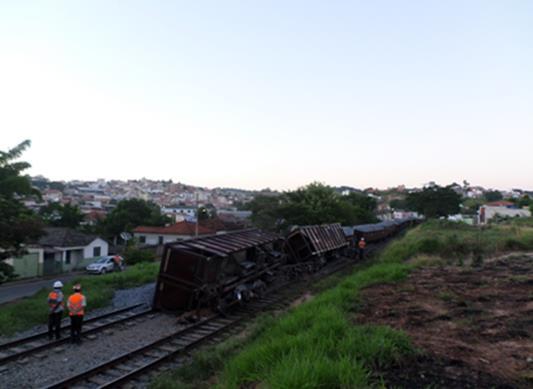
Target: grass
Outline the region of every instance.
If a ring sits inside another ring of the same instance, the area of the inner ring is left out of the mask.
[[[252,336],[228,341],[195,356],[192,364],[157,378],[152,384],[152,388],[197,388],[217,386],[223,388],[235,388],[258,384],[262,387],[283,388],[342,388],[367,387],[377,379],[372,372],[387,366],[414,351],[407,336],[403,333],[384,326],[353,325],[353,307],[362,288],[377,283],[400,281],[406,277],[411,266],[397,263],[380,263],[348,276],[333,288],[319,294],[312,300],[297,307],[275,319],[271,317],[263,320],[252,332]]]
[[[394,262],[420,257],[427,259],[430,257],[434,260],[445,260],[445,263],[461,264],[468,261],[478,262],[482,257],[489,256],[511,251],[520,251],[533,250],[533,227],[528,219],[523,221],[516,220],[511,223],[492,225],[480,228],[464,224],[442,221],[429,221],[408,232],[405,237],[390,244],[383,253],[382,260]]]
[[[319,283],[313,290],[329,289],[315,295],[313,299],[294,308],[288,312],[260,327],[253,337],[231,340],[194,357],[193,363],[173,372],[161,376],[152,384],[153,388],[194,388],[198,387],[241,388],[249,387],[266,388],[347,388],[377,386],[383,386],[378,372],[415,352],[405,333],[383,326],[355,324],[354,316],[360,303],[359,292],[364,288],[374,284],[391,283],[404,280],[412,268],[420,266],[441,266],[447,263],[462,264],[464,259],[484,255],[494,255],[518,246],[524,249],[533,249],[533,227],[526,223],[491,226],[481,230],[464,224],[429,221],[410,231],[402,238],[388,245],[381,254],[379,260],[343,278],[335,275]],[[452,301],[456,297],[448,293],[442,293],[440,297],[445,301]],[[414,263],[405,263],[410,258],[416,258]]]
[[[254,320],[252,324],[248,326],[245,332],[239,336],[230,338],[216,345],[204,348],[193,354],[192,362],[172,371],[166,372],[158,376],[150,385],[151,389],[177,388],[188,389],[200,389],[213,387],[210,379],[215,374],[222,369],[227,361],[228,356],[236,354],[245,344],[256,339],[261,333],[274,324],[276,320],[274,316],[269,313],[265,313]]]
[[[141,264],[129,266],[126,271],[118,273],[111,273],[99,276],[81,276],[66,284],[63,289],[66,299],[72,290],[72,284],[81,283],[83,292],[87,299],[87,312],[108,305],[112,298],[115,290],[139,286],[155,280],[159,267],[159,263],[141,263]],[[0,335],[11,335],[16,332],[28,329],[35,325],[46,323],[48,314],[47,297],[50,290],[44,289],[34,295],[12,303],[5,304],[0,307]]]

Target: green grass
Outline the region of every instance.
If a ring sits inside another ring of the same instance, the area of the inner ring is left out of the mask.
[[[83,294],[87,297],[87,312],[97,308],[103,307],[109,304],[113,296],[115,290],[138,286],[155,281],[159,267],[159,263],[142,263],[137,265],[129,266],[126,271],[118,273],[111,273],[99,276],[81,276],[66,284],[63,289],[66,299],[72,290],[72,285],[76,283],[82,283]],[[50,289],[43,289],[34,295],[12,303],[5,304],[0,307],[0,334],[5,335],[10,335],[16,332],[28,329],[35,325],[46,323],[48,314],[47,297]]]
[[[450,259],[454,264],[462,263],[463,258],[479,255],[492,255],[518,247],[528,250],[533,248],[533,230],[528,223],[491,226],[481,230],[464,224],[430,221],[419,226],[385,248],[378,261],[342,278],[335,275],[321,282],[314,290],[321,290],[326,287],[330,288],[318,294],[311,300],[294,308],[264,326],[250,339],[231,340],[228,344],[205,352],[190,365],[161,377],[153,383],[153,388],[184,388],[217,386],[221,388],[345,388],[383,386],[378,372],[415,351],[405,333],[384,326],[362,325],[355,323],[354,316],[360,304],[359,292],[370,285],[403,281],[414,266],[443,265]],[[446,301],[453,299],[453,295],[443,293],[440,297]],[[414,257],[420,259],[415,265],[404,262]]]
[[[395,262],[399,260],[404,260],[420,256],[430,256],[448,260],[448,263],[460,261],[478,256],[489,256],[510,251],[523,250],[533,250],[533,227],[528,220],[519,223],[519,219],[512,223],[497,225],[492,225],[482,228],[471,226],[465,224],[442,221],[429,221],[412,230],[408,231],[404,238],[391,243],[384,251],[382,255],[383,260]]]
[[[413,352],[409,339],[404,333],[382,326],[355,325],[352,321],[352,311],[357,302],[359,293],[362,288],[376,283],[395,282],[404,279],[408,273],[410,266],[397,263],[379,263],[347,277],[335,287],[322,293],[309,302],[301,305],[283,316],[240,352],[226,363],[219,386],[225,388],[236,388],[259,383],[266,387],[281,388],[343,388],[366,387],[372,384],[372,371],[382,368]]]

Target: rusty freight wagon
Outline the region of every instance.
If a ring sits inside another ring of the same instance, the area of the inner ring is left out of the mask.
[[[274,249],[274,244],[280,239],[277,235],[252,229],[175,242],[166,244],[161,263],[154,299],[154,308],[169,310],[189,310],[204,306],[215,306],[235,300],[240,300],[263,289],[274,271],[282,262],[281,253]]]
[[[336,253],[349,245],[340,224],[336,223],[335,224],[317,225],[298,227],[287,236],[285,243],[285,250],[288,254],[291,261],[296,263],[308,261],[313,258],[322,258]]]

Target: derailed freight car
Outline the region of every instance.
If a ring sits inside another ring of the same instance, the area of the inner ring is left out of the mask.
[[[400,232],[406,228],[416,224],[420,221],[415,218],[404,218],[402,219],[396,219],[370,224],[359,225],[348,227],[343,227],[346,239],[353,240],[354,247],[361,238],[363,238],[369,243],[375,243],[386,239]]]
[[[291,231],[287,237],[284,246],[289,258],[289,261],[293,263],[302,263],[314,259],[325,259],[329,256],[337,255],[343,249],[349,245],[344,236],[344,233],[339,223],[333,224],[305,226],[298,227]]]
[[[275,250],[275,244],[281,238],[277,235],[254,229],[253,229],[169,243],[165,246],[156,287],[153,306],[157,309],[174,310],[189,310],[204,306],[219,307],[236,300],[245,299],[251,295],[259,293],[265,287],[276,268],[281,265],[281,253]]]

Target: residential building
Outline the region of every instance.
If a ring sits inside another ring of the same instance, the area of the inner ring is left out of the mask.
[[[526,217],[530,217],[531,213],[529,209],[525,208],[518,208],[514,203],[507,201],[496,201],[481,206],[478,212],[479,214],[479,220],[480,224],[485,224],[497,216],[505,218]]]
[[[159,245],[174,241],[186,239],[194,237],[196,233],[196,223],[186,221],[182,221],[171,225],[163,227],[145,226],[139,226],[133,230],[134,236],[141,244],[154,245]],[[198,235],[207,235],[214,234],[216,231],[199,224],[198,229]]]
[[[27,254],[21,257],[8,259],[7,263],[13,266],[16,273],[22,278],[51,275],[78,269],[82,269],[96,257],[108,255],[109,246],[107,241],[99,237],[82,233],[68,228],[50,227],[44,229],[45,234],[37,241],[27,246]]]

